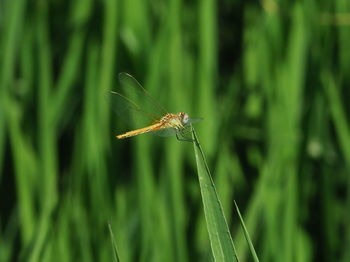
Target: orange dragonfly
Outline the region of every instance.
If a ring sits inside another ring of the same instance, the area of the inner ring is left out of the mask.
[[[146,133],[150,133],[162,136],[167,136],[176,135],[177,139],[183,141],[193,141],[185,137],[185,134],[191,132],[191,124],[202,119],[200,118],[190,118],[188,114],[184,112],[180,112],[176,114],[168,113],[162,105],[158,104],[156,100],[154,100],[134,77],[127,73],[119,73],[119,81],[121,85],[120,92],[111,91],[111,98],[112,105],[118,115],[123,118],[128,122],[142,123],[145,127],[140,128],[120,134],[116,136],[118,139],[122,139]]]

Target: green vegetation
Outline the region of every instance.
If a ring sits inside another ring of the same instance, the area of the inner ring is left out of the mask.
[[[194,130],[192,130],[193,134],[193,141],[198,173],[198,178],[201,191],[201,195],[203,203],[203,207],[212,250],[215,261],[238,261],[237,256],[232,239],[218,195],[208,167],[206,161],[203,151]]]
[[[116,140],[117,130],[127,130],[110,108],[104,96],[107,90],[118,90],[118,72],[128,72],[138,79],[153,96],[171,112],[185,111],[194,117],[203,117],[204,121],[195,125],[220,201],[219,207],[225,215],[239,261],[255,261],[254,248],[260,261],[350,261],[350,129],[349,125],[350,43],[350,4],[348,0],[322,1],[212,1],[76,0],[72,1],[38,0],[1,0],[0,5],[0,261],[114,261],[213,261],[211,226],[208,233],[200,185],[198,181],[196,159],[191,143],[177,141],[175,137],[166,138],[144,135],[124,140]],[[239,207],[249,235],[243,233],[234,200]]]

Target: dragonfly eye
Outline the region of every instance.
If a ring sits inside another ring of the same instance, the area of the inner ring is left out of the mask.
[[[189,121],[189,117],[187,113],[182,113],[182,123],[186,125]]]

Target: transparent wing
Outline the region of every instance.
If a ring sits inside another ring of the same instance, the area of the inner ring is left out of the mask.
[[[201,121],[204,119],[201,117],[197,117],[195,118],[191,118],[189,119],[187,124],[189,125],[190,124],[196,123]]]
[[[119,81],[120,85],[118,91],[111,91],[111,94],[109,98],[111,105],[113,109],[117,114],[117,115],[128,123],[131,122],[135,123],[135,127],[141,127],[155,122],[161,118],[167,113],[164,107],[157,103],[147,92],[136,79],[129,74],[125,73],[119,73]]]
[[[156,131],[151,132],[152,135],[160,136],[164,137],[173,136],[177,133],[179,132],[174,128],[163,128],[165,129],[161,129]]]

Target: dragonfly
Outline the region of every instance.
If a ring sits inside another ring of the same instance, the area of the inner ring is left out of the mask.
[[[170,113],[152,97],[148,93],[134,77],[127,73],[121,72],[123,73],[119,73],[120,91],[110,91],[111,95],[110,98],[112,105],[116,112],[120,117],[125,119],[128,123],[133,122],[144,126],[115,136],[116,138],[123,139],[143,134],[149,133],[161,136],[170,136],[175,135],[178,140],[183,141],[194,141],[191,139],[186,138],[186,134],[190,133],[192,129],[191,124],[202,120],[202,118],[190,118],[188,114],[184,112],[174,113]]]

